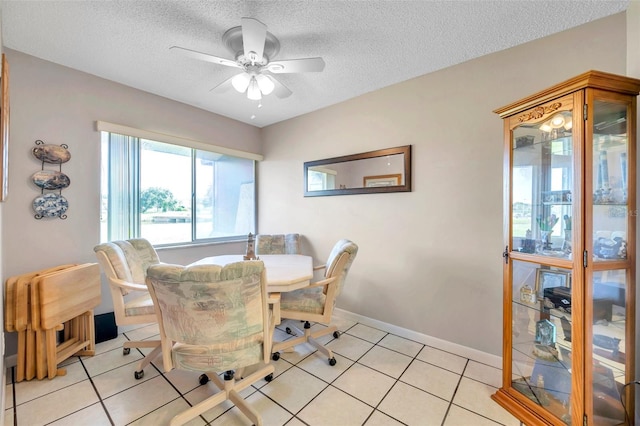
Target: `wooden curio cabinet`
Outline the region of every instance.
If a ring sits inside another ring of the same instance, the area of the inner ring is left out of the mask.
[[[640,80],[594,71],[590,71],[495,111],[504,119],[505,157],[505,207],[503,384],[492,398],[527,425],[632,425],[634,417],[634,397],[635,353],[635,293],[636,225],[638,213],[636,205],[636,98],[640,89]]]

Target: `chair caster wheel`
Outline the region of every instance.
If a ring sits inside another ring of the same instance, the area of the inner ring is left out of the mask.
[[[135,371],[134,374],[135,379],[137,379],[138,380],[143,378],[144,374],[144,370],[140,370],[142,371]]]
[[[270,374],[266,376],[265,375],[264,380],[267,382],[271,382],[273,379],[273,374]]]
[[[129,355],[130,353],[130,348],[126,347],[128,348],[123,348],[123,355]]]
[[[337,362],[335,358],[335,357],[329,359],[329,365],[331,366],[335,366]]]
[[[209,377],[205,374],[201,374],[198,380],[200,385],[204,385],[209,382]]]
[[[278,352],[274,352],[272,355],[272,360],[274,361],[278,361],[280,358],[280,353]]]
[[[286,333],[292,335],[293,333],[291,329],[292,328],[286,327]]]
[[[339,331],[335,331],[334,330],[333,337],[337,339],[338,338],[339,338],[341,333]]]

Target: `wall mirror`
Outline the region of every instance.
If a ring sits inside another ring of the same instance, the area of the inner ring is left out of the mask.
[[[308,162],[304,162],[304,196],[324,196],[392,192],[411,192],[411,145],[404,146]]]

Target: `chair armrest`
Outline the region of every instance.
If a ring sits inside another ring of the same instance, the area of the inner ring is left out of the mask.
[[[115,278],[109,278],[110,285],[113,285],[127,291],[143,291],[148,292],[148,286],[134,283],[132,283],[119,279]]]
[[[337,277],[331,277],[318,281],[314,282],[304,288],[325,287],[329,286],[330,285],[335,282]]]

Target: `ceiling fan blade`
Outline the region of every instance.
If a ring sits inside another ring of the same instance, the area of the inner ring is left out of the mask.
[[[224,81],[211,89],[210,90],[211,92],[218,93],[224,93],[228,91],[229,89],[233,87],[232,82],[232,80],[235,76]]]
[[[174,50],[193,58],[222,65],[227,66],[238,68],[243,68],[238,63],[232,60],[227,59],[204,53],[180,47],[176,46],[173,46],[168,49]]]
[[[253,18],[242,18],[242,32],[244,53],[245,57],[253,62],[258,62],[262,61],[266,38],[267,28],[265,24]],[[254,51],[254,55],[250,53]]]
[[[292,73],[315,72],[323,71],[325,64],[324,60],[320,57],[316,57],[314,58],[295,59],[289,60],[283,60],[270,62],[267,66],[268,71],[276,74],[281,73]]]
[[[285,98],[291,95],[292,91],[285,86],[272,76],[264,74],[267,77],[274,83],[275,87],[273,93],[279,98]]]

